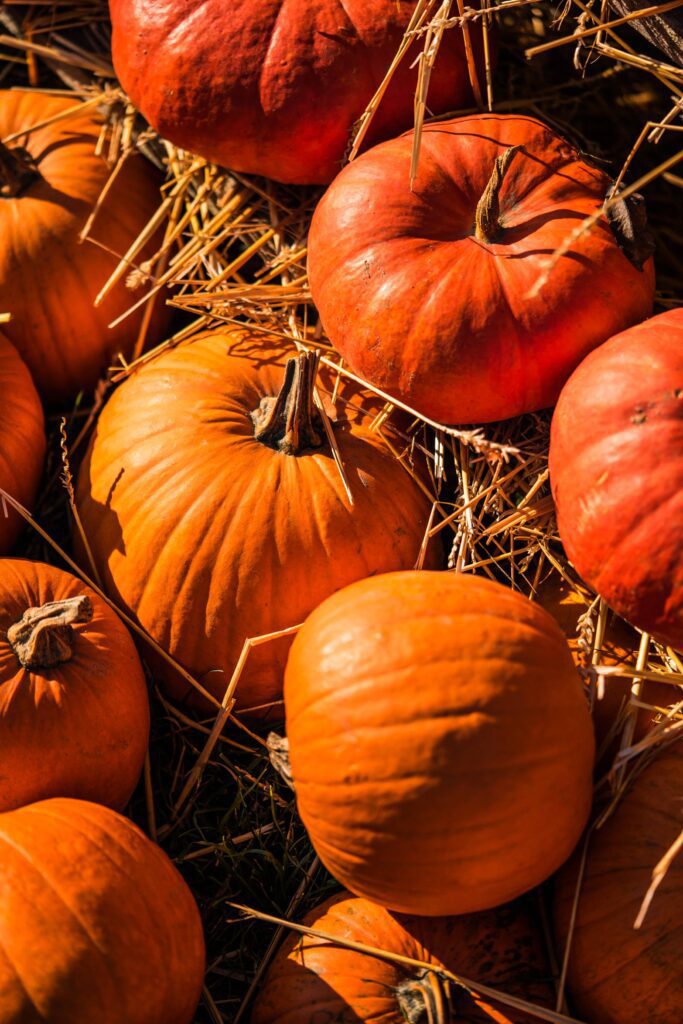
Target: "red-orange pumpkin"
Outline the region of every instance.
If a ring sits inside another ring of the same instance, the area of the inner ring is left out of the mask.
[[[4,337],[0,334],[0,408],[2,412],[2,428],[0,432],[0,487],[31,512],[41,475],[46,447],[42,406],[29,372],[16,350]],[[22,525],[22,520],[18,513],[0,499],[0,555],[9,553]]]
[[[535,1024],[537,1017],[483,998],[418,967],[408,967],[344,947],[343,942],[361,943],[394,954],[444,967],[452,973],[483,984],[537,1005],[552,1006],[553,996],[542,940],[528,908],[520,902],[478,914],[447,918],[395,917],[377,905],[343,893],[323,903],[306,917],[303,924],[338,941],[339,945],[311,936],[293,934],[281,948],[265,978],[252,1012],[252,1024],[317,1024],[324,1019],[340,1024],[430,1024],[450,1020],[471,1024]]]
[[[285,354],[244,331],[207,333],[188,344],[166,352],[139,370],[115,393],[101,415],[78,481],[77,502],[97,566],[108,590],[126,605],[155,639],[217,697],[222,698],[246,639],[297,625],[330,593],[365,575],[415,565],[429,516],[429,503],[377,434],[358,421],[333,428],[353,497],[352,505],[312,404],[314,361],[310,355],[291,360],[284,371]],[[237,689],[238,710],[260,708],[266,715],[281,696],[283,674],[290,637],[253,648]],[[159,667],[174,697],[184,700],[190,687],[163,663]]]
[[[660,315],[616,337],[588,357],[574,373],[562,393],[552,421],[549,465],[559,530],[566,553],[582,577],[623,618],[674,647],[683,648],[683,308]]]
[[[683,1003],[683,973],[681,969],[681,923],[683,919],[683,857],[678,853],[655,894],[641,928],[633,927],[651,882],[653,870],[675,842],[683,827],[683,747],[680,741],[660,754],[639,775],[607,822],[591,838],[569,961],[568,986],[580,1016],[597,1024],[667,1024],[680,1020]],[[576,888],[578,858],[573,858],[557,878],[555,915],[560,952],[564,949]]]
[[[352,129],[385,76],[414,13],[416,0],[232,0],[164,0],[109,0],[113,31],[113,60],[120,81],[136,105],[160,133],[178,145],[239,171],[262,174],[284,182],[328,183],[341,167]],[[446,31],[430,85],[428,103],[431,111],[440,112],[470,105],[472,99],[461,29]],[[414,64],[425,40],[415,41],[393,78],[371,125],[370,140],[386,138],[412,125],[417,72]],[[481,24],[469,22],[468,34],[479,61],[481,56]]]
[[[200,918],[191,893],[170,860],[129,821],[106,808],[79,800],[51,799],[0,815],[0,1019],[5,1024],[93,1022],[100,1024],[191,1024],[200,995],[204,968],[204,945]]]
[[[13,320],[2,329],[24,358],[44,399],[57,403],[74,397],[80,390],[92,388],[114,354],[133,350],[143,313],[133,315],[112,331],[107,325],[136,301],[122,280],[97,309],[93,301],[122,256],[154,213],[160,202],[157,175],[140,155],[127,159],[99,210],[90,236],[97,242],[79,243],[79,234],[106,184],[111,169],[95,151],[102,124],[89,111],[42,127],[34,127],[76,106],[76,97],[56,97],[34,92],[0,92],[0,139],[12,139],[0,147],[0,312],[10,312]],[[160,302],[150,329],[150,339],[159,333],[166,315]],[[151,253],[147,248],[140,257],[141,262]]]
[[[560,628],[543,609],[504,587],[476,577],[450,573],[406,572],[387,574],[358,582],[329,598],[309,617],[292,645],[285,676],[286,726],[299,813],[319,856],[334,876],[352,892],[400,912],[433,915],[467,913],[499,905],[540,883],[563,863],[580,837],[591,806],[594,743],[592,725],[579,678]]]
[[[93,591],[70,574],[44,564],[8,559],[0,560],[0,812],[53,796],[78,797],[123,810],[140,776],[146,752],[149,730],[149,708],[144,675],[131,637],[111,608]]]
[[[330,340],[362,377],[431,418],[454,423],[498,420],[554,404],[564,382],[583,356],[610,336],[651,313],[655,278],[651,259],[639,270],[626,258],[605,218],[574,242],[537,295],[530,292],[545,269],[548,257],[603,201],[610,182],[603,172],[584,162],[575,149],[539,121],[522,116],[486,115],[430,124],[424,130],[418,176],[410,189],[412,133],[378,146],[344,169],[316,208],[309,236],[309,274],[312,293]]]

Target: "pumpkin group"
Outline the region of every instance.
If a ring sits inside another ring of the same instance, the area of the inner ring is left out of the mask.
[[[503,419],[554,404],[565,381],[586,353],[615,333],[651,314],[655,279],[650,258],[641,269],[630,262],[605,218],[575,241],[537,294],[532,290],[546,270],[547,259],[584,218],[594,213],[604,201],[610,182],[603,172],[585,162],[574,148],[539,121],[523,116],[484,115],[428,124],[423,130],[418,175],[411,187],[412,133],[379,145],[342,170],[315,210],[310,231],[308,264],[311,292],[330,340],[359,375],[422,414],[444,423],[484,422]]]
[[[77,500],[81,518],[99,573],[110,593],[123,603],[160,645],[218,699],[222,699],[246,640],[298,625],[328,594],[366,575],[415,565],[429,516],[429,502],[379,437],[358,420],[332,427],[353,500],[349,498],[313,400],[315,361],[312,353],[287,361],[287,353],[242,330],[206,333],[187,344],[164,353],[134,373],[113,396],[100,417],[78,481]],[[237,709],[267,716],[281,696],[282,679],[290,638],[281,638],[253,648],[236,690]],[[162,662],[157,666],[172,695],[179,700],[197,696],[171,667]]]
[[[89,110],[43,126],[78,105],[76,98],[56,97],[38,92],[2,91],[0,95],[0,139],[12,139],[0,147],[0,312],[11,312],[12,320],[2,328],[29,367],[42,398],[51,403],[65,402],[84,390],[92,389],[116,352],[128,354],[133,350],[144,313],[140,310],[112,330],[107,325],[135,303],[135,295],[120,281],[96,309],[94,299],[120,260],[160,205],[159,182],[149,162],[137,154],[126,159],[100,206],[90,234],[94,241],[79,242],[79,234],[102,192],[111,171],[104,159],[95,152],[102,125]],[[149,337],[158,335],[166,316],[161,304],[152,317]],[[154,240],[139,257],[140,263],[154,252]]]
[[[331,873],[351,891],[395,911],[428,915],[461,914],[497,906],[539,884],[563,863],[580,837],[591,807],[594,742],[589,712],[567,644],[555,622],[543,609],[497,584],[476,577],[449,573],[390,573],[361,581],[328,598],[308,619],[292,645],[285,676],[286,725],[298,810],[316,851]]]
[[[0,432],[0,488],[31,512],[42,471],[46,445],[42,407],[29,372],[16,350],[4,336],[0,335],[0,408],[2,412],[2,428]],[[0,556],[9,553],[22,525],[21,516],[0,498]]]
[[[0,959],[0,1020],[9,1023],[44,1021],[59,1024],[75,1021],[97,1021],[101,1024],[191,1024],[199,998],[204,972],[204,945],[200,918],[191,893],[167,856],[129,821],[109,809],[79,800],[51,799],[0,815],[0,933],[3,953]]]
[[[581,576],[627,621],[675,648],[683,648],[683,310],[677,308],[645,322],[613,338],[583,361],[563,390],[552,420],[549,465],[560,535],[567,555]]]
[[[125,807],[142,771],[149,735],[149,709],[144,675],[132,640],[118,617],[96,593],[69,574],[46,564],[4,558],[0,563],[0,812],[54,796],[73,797],[102,803],[119,810]]]

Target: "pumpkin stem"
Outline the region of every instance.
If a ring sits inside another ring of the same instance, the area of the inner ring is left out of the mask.
[[[289,756],[289,743],[287,738],[280,735],[272,730],[268,735],[266,741],[270,762],[275,769],[289,788],[295,790],[290,761]]]
[[[83,595],[28,608],[20,620],[7,630],[7,639],[22,667],[29,670],[40,669],[50,669],[71,659],[73,652],[74,631],[72,624],[89,622],[93,615],[92,602],[88,596]]]
[[[502,229],[500,221],[500,205],[499,201],[500,191],[505,175],[514,157],[521,147],[513,146],[504,151],[496,160],[490,179],[477,205],[475,216],[475,236],[480,242],[491,243],[496,240]]]
[[[405,979],[396,989],[395,993],[404,1019],[410,1024],[448,1024],[452,1017],[451,1010],[449,983],[441,979],[437,973],[432,971],[423,971],[420,975]]]
[[[0,141],[0,196],[4,198],[13,198],[22,194],[31,183],[38,178],[40,174],[31,156],[24,148],[10,148]]]
[[[321,447],[323,443],[320,433],[316,430],[315,420],[319,418],[314,405],[314,389],[320,353],[308,351],[287,360],[285,368],[284,382],[278,395],[274,397],[264,397],[258,408],[251,413],[255,428],[255,439],[288,455],[297,455],[308,449]]]

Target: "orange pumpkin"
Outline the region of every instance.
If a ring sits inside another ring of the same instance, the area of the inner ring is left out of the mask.
[[[678,838],[683,827],[683,745],[680,741],[660,753],[636,778],[611,817],[591,837],[569,961],[568,988],[580,1015],[601,1024],[666,1024],[680,1020],[683,1003],[683,973],[681,969],[681,922],[683,918],[683,857],[679,854],[673,861],[654,896],[640,929],[633,928],[652,878],[653,870]],[[555,914],[559,948],[564,950],[576,888],[578,863],[575,857],[557,877]]]
[[[98,292],[159,205],[159,181],[151,166],[139,155],[127,159],[98,211],[90,237],[101,244],[79,243],[79,234],[106,184],[111,169],[95,150],[102,125],[89,111],[42,127],[34,127],[75,106],[75,97],[57,97],[35,92],[1,91],[0,96],[0,138],[13,140],[0,146],[0,311],[12,313],[12,321],[3,329],[30,368],[39,392],[49,402],[62,402],[74,397],[80,390],[92,388],[112,357],[120,351],[128,355],[134,346],[143,314],[138,312],[111,331],[107,325],[135,303],[135,295],[121,281],[97,309],[93,304]],[[160,302],[148,337],[158,336],[166,315]],[[139,258],[141,262],[155,250],[147,248]]]
[[[352,892],[397,911],[426,915],[461,914],[499,905],[542,882],[568,858],[586,823],[591,804],[594,745],[592,725],[579,677],[559,627],[543,609],[500,585],[472,576],[451,573],[405,572],[379,576],[356,583],[325,601],[308,619],[292,645],[285,676],[286,725],[299,813],[319,856],[333,875]]]
[[[9,1024],[91,1022],[102,1024],[191,1024],[200,995],[204,968],[204,945],[200,918],[191,893],[168,857],[128,820],[101,806],[77,800],[51,799],[0,815],[0,1020]]]
[[[383,1024],[427,1024],[431,1021],[455,1020],[469,1024],[533,1024],[538,1018],[480,997],[425,970],[405,966],[344,947],[343,942],[361,943],[394,954],[444,967],[452,973],[483,984],[529,1002],[549,1006],[553,997],[542,941],[528,909],[521,902],[478,914],[447,918],[394,917],[376,904],[343,893],[323,903],[305,918],[305,925],[339,941],[339,945],[311,936],[294,934],[285,942],[269,970],[253,1008],[251,1024],[316,1024],[323,1019],[342,1024],[367,1024],[381,1020]]]
[[[46,444],[45,440],[43,411],[29,371],[12,345],[0,334],[0,407],[3,421],[0,433],[0,487],[30,511],[35,499],[42,471]],[[9,552],[21,528],[23,520],[7,503],[5,508],[0,498],[0,556]]]
[[[328,594],[363,576],[415,564],[429,515],[429,502],[378,437],[357,420],[332,427],[354,500],[352,505],[312,402],[314,357],[304,355],[285,364],[285,355],[244,331],[206,333],[187,344],[164,353],[133,374],[112,397],[100,418],[78,481],[77,499],[81,517],[100,574],[108,589],[172,656],[218,698],[222,698],[246,639],[298,625]],[[267,715],[281,695],[283,674],[290,637],[253,648],[237,689],[238,710],[258,709]],[[189,686],[164,663],[158,666],[172,695],[179,701],[189,696]]]
[[[149,711],[145,678],[132,640],[113,610],[94,592],[68,573],[47,565],[19,560],[0,560],[0,812],[53,796],[78,797],[122,809],[129,799],[142,770],[149,733]]]

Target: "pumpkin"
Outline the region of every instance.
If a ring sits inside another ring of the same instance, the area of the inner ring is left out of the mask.
[[[200,995],[204,968],[204,945],[200,918],[191,893],[168,857],[129,821],[109,809],[83,801],[57,798],[43,801],[0,815],[0,1020],[9,1024],[39,1021],[49,1024],[96,1020],[101,1024],[191,1024]]]
[[[165,352],[134,373],[111,398],[100,417],[78,481],[77,500],[81,518],[99,572],[109,592],[131,612],[159,644],[219,699],[223,697],[246,639],[296,626],[330,593],[365,575],[415,565],[429,517],[429,503],[377,434],[369,432],[360,421],[340,423],[333,430],[354,500],[351,505],[312,401],[316,359],[312,353],[286,361],[285,353],[241,329],[230,332],[209,332],[180,347]],[[267,716],[281,696],[284,667],[291,636],[252,648],[236,693],[238,708]],[[158,665],[171,697],[197,705],[196,692],[164,662]]]
[[[351,891],[395,911],[432,916],[468,913],[500,905],[539,884],[563,863],[579,839],[590,810],[594,741],[590,716],[579,677],[559,627],[543,609],[498,584],[472,576],[451,573],[398,572],[359,581],[329,598],[309,617],[292,645],[285,676],[286,728],[299,813],[317,853],[332,875]]]
[[[3,421],[0,433],[0,487],[30,511],[35,499],[42,471],[46,445],[42,407],[29,372],[14,347],[0,334],[0,405]],[[0,555],[8,553],[17,537],[24,520],[0,498]]]
[[[549,463],[552,491],[557,509],[558,527],[566,553],[580,575],[624,619],[669,645],[683,649],[683,309],[666,312],[612,339],[583,362],[564,388],[552,420]]]
[[[151,166],[140,156],[130,156],[123,165],[98,212],[90,237],[100,244],[79,241],[79,234],[108,180],[111,170],[95,150],[102,126],[89,111],[40,127],[41,122],[55,118],[75,106],[75,97],[57,97],[37,92],[0,91],[0,139],[12,137],[0,150],[0,311],[12,313],[12,320],[2,328],[28,365],[41,396],[50,403],[64,402],[83,390],[91,389],[116,352],[131,353],[142,321],[142,310],[112,330],[107,325],[132,305],[137,298],[121,281],[96,309],[93,304],[98,292],[159,205],[159,181]],[[166,315],[162,307],[152,317],[149,338],[159,334]],[[144,249],[140,262],[154,252],[154,246]]]
[[[265,175],[283,182],[306,184],[329,182],[341,167],[353,128],[383,80],[416,9],[416,0],[307,0],[285,4],[280,0],[169,0],[161,5],[153,0],[110,0],[113,63],[123,88],[152,125],[174,144],[238,171]],[[446,31],[430,83],[428,106],[435,113],[472,104],[462,30]],[[370,139],[386,138],[411,126],[418,73],[414,63],[425,43],[416,39],[396,71],[371,124]],[[468,33],[482,73],[483,68],[480,25],[469,21]]]
[[[580,1016],[604,1024],[666,1024],[679,1019],[683,1002],[683,975],[680,969],[680,933],[683,916],[683,861],[680,854],[672,861],[651,902],[641,927],[633,928],[658,863],[673,845],[682,830],[683,748],[679,742],[660,753],[638,776],[621,800],[612,816],[591,837],[570,951],[568,988]],[[564,949],[576,890],[578,858],[573,858],[556,879],[555,918],[559,949]]]
[[[0,812],[53,796],[78,797],[123,810],[135,788],[143,766],[149,734],[149,710],[145,678],[132,640],[120,620],[102,598],[72,575],[49,565],[5,558],[0,561]]]
[[[344,942],[362,943],[393,954],[439,965],[456,974],[527,1001],[552,1006],[553,996],[541,937],[527,907],[518,903],[478,914],[449,918],[395,917],[377,905],[344,893],[321,904],[305,918],[304,925],[339,941],[339,945],[312,936],[293,934],[282,946],[264,980],[252,1012],[252,1024],[314,1024],[324,1018],[342,1024],[381,1021],[385,1024],[427,1024],[451,1019],[479,1024],[535,1024],[537,1018],[499,1004],[490,1005],[484,999],[423,969],[408,967],[345,947]]]
[[[587,164],[567,142],[537,120],[524,116],[482,115],[429,124],[423,130],[418,175],[410,188],[413,133],[379,145],[345,168],[328,190],[315,211],[310,230],[308,264],[311,292],[330,340],[360,376],[422,414],[444,423],[497,421],[553,404],[568,376],[585,354],[616,332],[650,315],[655,277],[650,258],[640,270],[629,261],[606,219],[573,243],[537,295],[530,292],[546,268],[547,259],[584,217],[594,213],[603,201],[610,182],[603,172]]]

